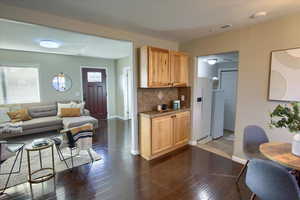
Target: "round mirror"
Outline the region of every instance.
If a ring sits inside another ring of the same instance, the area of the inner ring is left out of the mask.
[[[64,92],[70,89],[72,85],[72,81],[71,81],[70,77],[69,77],[63,73],[59,73],[58,75],[54,76],[52,81],[52,85],[55,90],[60,92]]]

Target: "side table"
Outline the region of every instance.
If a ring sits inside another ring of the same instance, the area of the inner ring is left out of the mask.
[[[27,153],[28,165],[28,170],[29,174],[28,178],[28,182],[33,183],[40,183],[48,180],[54,177],[55,176],[55,172],[54,153],[54,143],[49,139],[47,139],[48,144],[43,146],[38,147],[31,145],[33,144],[26,145],[25,149]],[[32,152],[37,152],[38,150],[39,157],[40,169],[32,171],[31,169],[30,154]],[[48,149],[51,148],[51,155],[52,163],[52,167],[43,167],[43,159],[47,159],[46,157],[42,158],[41,151],[44,150]],[[45,175],[43,175],[33,178],[32,176],[37,173],[47,172],[48,171],[50,172]]]

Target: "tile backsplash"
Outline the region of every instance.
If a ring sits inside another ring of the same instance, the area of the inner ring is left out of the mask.
[[[164,88],[154,89],[146,88],[148,89],[139,88],[138,91],[138,112],[142,112],[156,110],[158,104],[166,104],[170,107],[173,100],[174,100],[178,99],[179,93],[178,89],[176,88]]]

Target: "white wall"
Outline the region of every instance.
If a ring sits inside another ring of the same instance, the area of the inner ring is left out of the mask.
[[[213,69],[214,69],[212,65],[210,65],[204,60],[200,57],[198,59],[198,69],[197,76],[200,78],[212,78],[213,76],[213,71],[214,73]]]
[[[124,88],[123,81],[124,69],[127,67],[132,67],[130,61],[130,57],[126,57],[126,58],[117,59],[115,63],[116,69],[116,115],[119,117],[124,118],[125,109],[124,94]]]

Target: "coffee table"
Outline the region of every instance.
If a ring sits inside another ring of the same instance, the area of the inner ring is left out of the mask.
[[[48,143],[47,145],[42,146],[38,147],[34,146],[31,144],[26,145],[25,147],[26,153],[27,151],[28,167],[29,176],[28,178],[28,182],[33,183],[40,183],[48,180],[54,177],[55,176],[55,172],[54,153],[54,144],[51,139],[46,139]],[[31,165],[30,158],[32,152],[38,152],[39,155],[40,169],[32,171],[31,169]],[[52,163],[52,167],[43,167],[43,159],[50,159],[47,157],[43,157],[42,159],[41,151],[51,148],[51,155]],[[33,175],[38,173],[47,172],[46,175],[42,175],[34,178],[32,177]]]

